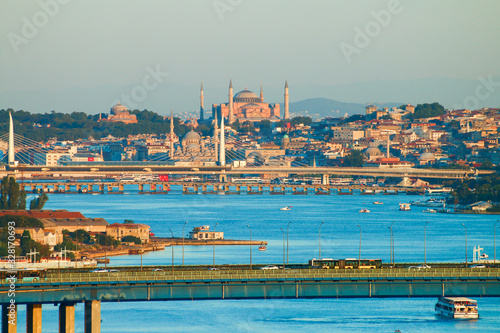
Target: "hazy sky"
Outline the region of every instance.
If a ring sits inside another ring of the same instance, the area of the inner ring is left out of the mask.
[[[264,84],[265,100],[282,103],[284,80],[289,79],[291,102],[314,97],[325,97],[347,102],[385,101],[418,103],[438,101],[449,107],[463,104],[498,107],[500,103],[499,19],[500,1],[420,0],[381,1],[214,0],[142,0],[45,0],[35,1],[1,0],[0,5],[0,108],[24,109],[33,112],[62,111],[107,112],[114,101],[129,95],[129,107],[145,108],[166,114],[172,107],[178,112],[195,110],[199,104],[199,81],[205,82],[205,106],[226,101],[228,80],[232,78],[236,93],[246,87],[258,93],[260,84]]]

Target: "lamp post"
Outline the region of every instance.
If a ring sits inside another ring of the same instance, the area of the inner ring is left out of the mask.
[[[280,228],[281,232],[282,230],[283,238],[283,270],[285,267],[285,234],[283,228]]]
[[[215,231],[216,227],[218,224],[217,222],[215,226],[214,227],[214,231],[213,229],[214,233],[213,246],[213,266],[215,266]]]
[[[359,269],[360,267],[360,263],[361,251],[361,247],[362,231],[361,227],[358,223],[357,227],[358,226],[360,230],[360,235],[359,250],[358,268]]]
[[[428,220],[425,224],[424,229],[424,262],[426,265],[426,229],[428,222]]]
[[[187,223],[187,220],[183,225],[182,240],[182,265],[184,265],[184,228]]]
[[[174,249],[173,240],[174,238],[173,233],[171,229],[168,230],[171,232],[172,240],[171,244],[170,247],[171,245],[172,259],[172,272],[174,269]]]
[[[394,221],[393,221],[388,229],[390,229],[390,261],[394,266],[394,243],[393,230],[392,228]]]
[[[465,266],[467,269],[467,229],[464,223],[461,224],[464,226],[465,232]]]
[[[289,236],[288,238],[289,232],[289,226],[292,222],[290,221],[287,225],[287,233],[286,238],[287,242],[286,247],[286,262],[288,265],[289,261]]]
[[[322,221],[319,227],[319,259],[321,259],[321,226],[325,223],[323,222]]]
[[[252,234],[250,225],[247,225],[248,228],[249,226],[250,234],[250,269],[252,269]]]
[[[494,228],[494,264],[496,264],[496,226],[499,221],[498,219],[495,223]]]

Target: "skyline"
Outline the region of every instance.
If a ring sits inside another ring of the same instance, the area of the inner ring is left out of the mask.
[[[126,107],[151,110],[161,114],[193,112],[199,109],[199,84],[204,81],[205,110],[210,110],[212,105],[227,101],[227,85],[232,78],[235,93],[246,88],[257,93],[262,83],[266,102],[283,104],[283,86],[286,79],[290,84],[290,103],[309,98],[320,97],[355,103],[391,102],[412,104],[438,102],[451,109],[458,107],[497,107],[500,103],[500,72],[495,57],[500,48],[494,41],[500,24],[494,17],[500,5],[493,1],[482,1],[481,6],[465,1],[418,2],[389,0],[352,3],[345,1],[319,1],[312,3],[297,1],[252,1],[149,1],[141,4],[130,1],[80,2],[57,0],[43,0],[24,4],[8,0],[1,5],[9,15],[0,22],[0,46],[2,53],[0,89],[1,108],[21,109],[38,113],[79,111],[89,113],[107,112],[122,97],[141,87],[146,94],[139,95]]]

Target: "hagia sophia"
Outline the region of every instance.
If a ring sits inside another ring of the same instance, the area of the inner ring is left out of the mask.
[[[262,84],[260,91],[260,97],[246,88],[233,96],[233,90],[232,81],[230,81],[229,88],[228,101],[227,103],[215,104],[212,105],[212,118],[215,118],[216,112],[219,119],[222,116],[226,118],[229,124],[231,124],[236,120],[241,122],[250,121],[255,122],[265,120],[269,120],[275,122],[280,120],[280,105],[277,103],[264,103]],[[289,119],[289,107],[288,84],[289,83],[285,82],[284,107],[284,112],[283,119]],[[201,86],[200,103],[200,117],[203,113],[203,85]]]
[[[219,141],[222,141],[222,137],[219,139],[220,132],[218,126],[220,118],[221,122],[221,131],[223,131],[223,123],[232,124],[237,120],[242,123],[246,121],[257,122],[264,120],[275,122],[280,120],[280,105],[277,103],[264,103],[262,84],[260,91],[260,97],[246,88],[233,96],[233,89],[232,82],[230,79],[228,99],[228,103],[212,104],[212,115],[211,120],[214,125],[214,133],[212,137],[202,138],[199,133],[191,129],[180,141],[174,132],[173,113],[171,113],[170,120],[169,152],[168,155],[170,160],[188,162],[220,162],[221,158],[218,153],[218,149]],[[100,113],[98,121],[115,122],[122,122],[128,124],[137,123],[136,115],[130,114],[126,107],[119,103],[111,108],[110,113],[106,118],[102,118]],[[289,105],[288,84],[286,80],[284,91],[284,111],[282,119],[289,119]],[[200,122],[204,122],[204,103],[203,82],[200,91]],[[222,148],[224,143],[220,142]]]

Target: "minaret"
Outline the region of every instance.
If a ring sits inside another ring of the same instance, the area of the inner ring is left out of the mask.
[[[174,134],[174,125],[173,116],[173,112],[171,109],[170,126],[170,158],[172,159],[174,156],[174,140],[173,142]]]
[[[284,119],[290,119],[289,110],[289,99],[288,84],[286,80],[285,85],[284,102]]]
[[[201,82],[200,100],[200,120],[204,120],[204,101],[203,86],[203,82]]]
[[[261,83],[260,96],[260,100],[262,104],[264,102],[263,97],[263,88]]]
[[[224,117],[221,117],[221,125],[220,144],[220,159],[219,157],[220,166],[225,166],[225,139],[224,134],[225,136],[224,129]]]
[[[218,157],[218,126],[217,122],[218,122],[217,116],[217,112],[215,112],[215,116],[214,119],[215,119],[213,139],[214,143],[215,154],[214,155],[216,161]]]
[[[8,157],[8,161],[9,165],[11,165],[15,163],[15,159],[14,142],[14,132],[13,121],[12,116],[10,111],[9,114],[10,119],[9,130],[9,142]]]
[[[232,80],[230,80],[229,91],[229,110],[228,119],[228,123],[231,124],[234,122],[233,107],[233,93]],[[221,118],[223,118],[223,115],[221,115]],[[221,128],[222,130],[222,126],[221,124]]]
[[[390,158],[390,140],[389,133],[388,131],[386,132],[387,136],[387,153],[386,151],[387,158]]]

